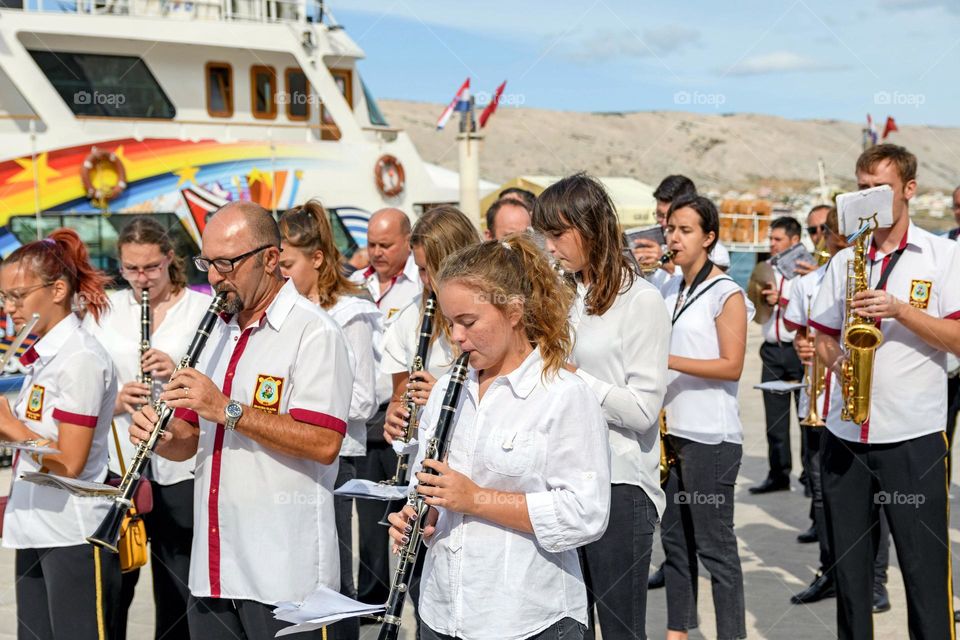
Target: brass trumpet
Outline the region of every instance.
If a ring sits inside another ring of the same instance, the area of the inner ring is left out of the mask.
[[[819,428],[825,426],[824,417],[819,415],[818,408],[818,399],[825,389],[825,368],[819,357],[815,353],[811,364],[805,367],[805,381],[809,403],[806,417],[800,421],[800,426]],[[808,328],[807,339],[813,340],[812,330]],[[807,318],[810,318],[810,304],[808,304]]]

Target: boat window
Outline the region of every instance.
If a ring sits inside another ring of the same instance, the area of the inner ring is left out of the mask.
[[[365,98],[370,124],[374,126],[389,126],[387,120],[383,115],[373,95],[361,77],[361,85]]]
[[[298,68],[286,68],[285,75],[286,92],[281,95],[286,103],[288,119],[298,121],[307,121],[310,116],[310,102],[311,98],[309,82],[304,72]]]
[[[41,70],[73,113],[78,116],[91,116],[131,118],[172,119],[176,114],[175,108],[143,60],[135,56],[93,54],[43,50],[29,52]]]
[[[232,78],[232,68],[230,64],[218,62],[209,62],[206,66],[206,101],[208,114],[213,117],[231,117],[234,112]]]
[[[275,119],[277,114],[277,104],[276,100],[277,88],[277,78],[275,69],[269,66],[255,65],[251,69],[251,87],[252,113],[255,118],[262,119]]]

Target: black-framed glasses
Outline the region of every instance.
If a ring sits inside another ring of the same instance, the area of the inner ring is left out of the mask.
[[[197,269],[202,272],[208,272],[211,266],[215,267],[218,272],[222,274],[232,272],[238,263],[249,257],[274,246],[273,244],[266,244],[233,258],[220,258],[210,259],[199,256],[194,256],[194,263]]]
[[[16,308],[22,307],[25,298],[34,291],[51,286],[52,283],[46,283],[17,289],[7,292],[0,291],[0,307],[5,306],[8,301]]]

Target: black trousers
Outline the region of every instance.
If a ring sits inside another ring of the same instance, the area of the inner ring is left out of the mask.
[[[685,631],[698,626],[697,609],[698,558],[710,573],[716,619],[717,637],[721,640],[746,637],[744,585],[734,526],[734,489],[742,458],[742,446],[730,443],[708,445],[669,435],[671,446],[676,453],[678,464],[672,466],[666,488],[667,502],[661,525],[661,538],[666,556],[664,567],[668,617],[667,629]]]
[[[842,640],[873,638],[872,596],[874,580],[874,557],[880,534],[880,506],[887,515],[905,585],[910,638],[951,638],[954,626],[951,585],[946,468],[947,441],[944,432],[939,432],[897,443],[873,445],[844,441],[827,431],[823,436],[821,459],[825,511],[831,543],[836,558],[834,573],[838,591],[837,604],[838,637]]]
[[[645,622],[647,595],[647,585],[654,530],[658,520],[656,508],[652,501],[639,486],[624,484],[613,484],[611,488],[610,516],[607,529],[600,539],[581,548],[581,560],[587,592],[589,621],[585,637],[591,640],[595,637],[592,612],[595,603],[603,640],[633,640],[646,638]]]
[[[339,546],[340,576],[340,592],[356,600],[356,589],[353,577],[352,518],[354,499],[341,496],[335,496],[335,516]],[[346,457],[340,456],[338,474],[335,483],[335,488],[356,477],[355,457]],[[359,618],[349,618],[336,623],[340,631],[338,637],[344,640],[359,640]]]
[[[948,439],[948,446],[951,451],[955,431],[958,412],[960,412],[960,374],[948,378],[948,389],[947,406],[948,410],[946,431]],[[952,459],[948,453],[948,481],[952,476]]]
[[[528,638],[525,640],[580,640],[584,638],[585,628],[584,626],[572,618],[563,618],[543,631]],[[425,625],[422,625],[419,640],[456,640],[457,637],[439,633],[431,629]]]
[[[768,479],[777,482],[788,482],[792,466],[790,436],[791,410],[791,394],[794,406],[798,406],[799,398],[799,391],[789,394],[780,394],[764,391],[763,396],[767,434],[769,468]],[[803,367],[792,343],[775,343],[765,342],[760,349],[762,363],[761,382],[778,380],[789,381],[801,381],[803,377]]]
[[[272,612],[274,607],[256,601],[215,598],[198,598],[190,596],[188,615],[191,637],[206,640],[272,640],[277,632],[292,625],[286,622],[275,619]],[[307,640],[340,640],[328,627],[325,636],[322,629],[295,634],[295,637]]]
[[[87,544],[75,546],[16,550],[15,563],[17,610],[17,637],[22,640],[100,640],[108,638],[119,595],[121,578],[119,556]]]
[[[360,601],[373,604],[385,603],[389,593],[391,578],[389,559],[390,547],[387,527],[379,524],[389,507],[390,512],[401,510],[404,501],[396,501],[389,503],[377,500],[356,500],[359,535],[359,555],[360,563],[357,582],[357,597]],[[397,455],[387,443],[368,443],[366,456],[357,459],[357,477],[377,482],[391,478],[395,470]]]

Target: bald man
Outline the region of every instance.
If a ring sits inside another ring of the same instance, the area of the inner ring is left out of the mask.
[[[495,201],[489,208],[486,213],[487,228],[485,232],[485,238],[500,240],[509,235],[526,231],[531,226],[531,210],[517,197],[509,196]]]
[[[357,271],[349,277],[352,281],[365,287],[383,315],[385,328],[389,326],[398,316],[399,311],[420,298],[422,285],[409,245],[411,229],[410,220],[404,212],[394,208],[386,208],[377,211],[371,216],[368,225],[367,242],[370,264],[364,271]],[[363,602],[381,604],[387,600],[391,578],[389,562],[388,538],[379,522],[384,514],[384,505],[378,501],[358,500],[356,504],[358,518],[360,567],[357,579],[357,598]],[[377,381],[378,412],[367,422],[367,455],[357,459],[356,470],[359,478],[378,482],[392,477],[396,467],[396,452],[384,441],[383,430],[386,412],[392,391],[391,375],[380,374]]]
[[[339,326],[319,307],[297,293],[292,281],[284,281],[279,269],[280,232],[271,214],[257,205],[247,202],[228,204],[215,213],[204,230],[202,253],[194,261],[217,293],[227,294],[222,318],[213,329],[196,367],[175,372],[159,398],[176,411],[155,452],[169,459],[183,461],[195,456],[194,530],[189,578],[188,620],[191,637],[207,639],[270,638],[289,624],[274,619],[271,606],[280,601],[302,601],[320,586],[339,589],[340,577],[333,494],[338,456],[350,407],[353,375],[347,344]],[[157,416],[148,404],[133,416],[130,435],[135,445],[147,439]],[[314,638],[335,636],[316,632]]]

